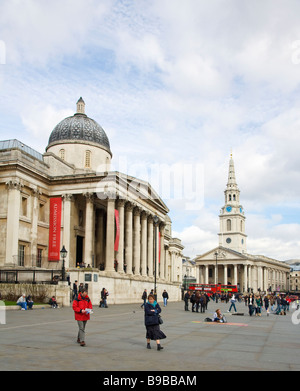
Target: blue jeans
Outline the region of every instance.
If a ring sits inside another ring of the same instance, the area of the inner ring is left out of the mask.
[[[20,307],[25,309],[26,311],[27,309],[27,303],[25,302],[20,302],[16,304],[20,306]]]
[[[167,298],[163,298],[164,304],[164,306],[167,306]]]
[[[232,302],[229,309],[229,313],[231,311],[232,307],[234,308],[235,312],[237,312],[236,307],[234,302]]]

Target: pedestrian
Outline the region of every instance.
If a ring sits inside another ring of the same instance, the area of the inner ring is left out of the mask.
[[[101,292],[101,297],[102,305],[100,305],[104,308],[108,308],[107,303],[107,298],[109,295],[108,291],[104,288],[103,288]]]
[[[75,297],[76,298],[78,294],[78,282],[76,279],[75,282],[73,284],[73,294],[72,299],[74,302]]]
[[[141,309],[144,305],[145,306],[147,298],[147,290],[145,289],[143,293],[141,299],[142,297],[143,303],[141,306]]]
[[[233,294],[230,300],[230,302],[231,304],[229,309],[228,312],[231,312],[232,306],[234,309],[235,313],[237,312],[236,308],[235,303],[236,302],[235,295]]]
[[[209,295],[206,293],[204,293],[204,294],[206,298],[206,302],[205,309],[208,310],[208,303],[210,300]]]
[[[32,308],[34,304],[34,303],[32,299],[32,296],[30,295],[28,295],[26,299],[27,304],[27,308],[31,310],[34,308]]]
[[[264,301],[265,309],[267,313],[267,316],[269,316],[269,312],[270,300],[268,296],[266,295],[265,294]]]
[[[184,296],[185,307],[185,311],[189,311],[188,305],[190,298],[190,293],[191,292],[187,291]]]
[[[16,303],[18,305],[21,307],[21,310],[27,310],[27,305],[26,296],[24,292],[19,298]]]
[[[164,306],[167,306],[167,301],[169,297],[167,292],[168,291],[164,290],[162,295],[164,303]]]
[[[249,296],[248,300],[249,316],[252,316],[254,311],[254,307],[255,309],[254,304],[255,306],[254,301],[254,297],[252,293]]]
[[[78,295],[74,301],[72,307],[74,311],[75,315],[75,319],[77,322],[79,330],[78,332],[77,341],[80,345],[81,346],[85,346],[85,329],[87,321],[90,319],[90,313],[92,313],[92,304],[88,296],[87,292],[88,291],[84,288]]]
[[[203,293],[200,298],[200,301],[201,313],[205,313],[206,303],[206,297]]]
[[[147,349],[151,349],[150,341],[155,339],[157,346],[157,350],[161,350],[164,348],[160,344],[160,340],[166,338],[166,335],[160,330],[159,319],[159,314],[161,313],[161,309],[159,305],[155,300],[155,296],[150,294],[148,297],[148,301],[145,305],[145,319],[146,333],[147,345]]]
[[[196,295],[194,290],[190,298],[190,301],[192,305],[192,312],[195,312],[196,299]]]

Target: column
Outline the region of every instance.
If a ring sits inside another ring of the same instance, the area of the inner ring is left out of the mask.
[[[65,259],[65,268],[69,268],[70,266],[70,256],[71,244],[70,240],[71,236],[71,208],[72,194],[64,194],[63,196],[62,194],[63,202],[63,241],[62,245],[64,245],[67,251],[68,251],[67,256]]]
[[[120,234],[119,239],[119,247],[116,255],[116,259],[118,263],[118,267],[117,270],[120,274],[124,273],[124,212],[125,200],[119,199],[117,205],[118,205],[119,219]]]
[[[227,265],[224,265],[224,284],[227,285],[228,284],[227,279],[228,276]]]
[[[141,214],[141,262],[142,276],[147,276],[147,214],[144,210]]]
[[[140,225],[141,227],[140,220],[140,210],[137,206],[133,211],[134,217],[134,235],[133,256],[133,262],[134,274],[136,275],[140,275]]]
[[[100,264],[104,264],[105,253],[104,252],[105,247],[104,236],[104,210],[102,209],[98,209],[97,212],[97,222],[96,243],[96,267],[100,269]]]
[[[262,291],[263,290],[263,286],[262,275],[262,266],[258,266],[258,289],[259,287]]]
[[[208,284],[209,280],[209,266],[207,265],[205,265],[205,284]]]
[[[109,194],[107,201],[107,213],[106,236],[106,260],[105,271],[111,272],[115,272],[114,265],[114,252],[115,230],[115,199],[111,197],[113,196]]]
[[[32,266],[36,266],[37,256],[37,244],[38,228],[39,206],[39,196],[41,195],[41,191],[37,188],[36,189],[32,189],[32,201],[33,199],[32,208],[32,216],[31,233],[30,238],[31,246],[32,262]]]
[[[18,263],[18,251],[19,229],[19,222],[20,210],[21,198],[20,191],[23,186],[20,181],[16,180],[9,180],[6,184],[8,191],[7,217],[6,236],[6,251],[5,264],[11,265],[15,264],[16,266]]]
[[[93,193],[83,193],[86,198],[86,204],[85,227],[85,235],[84,254],[84,258],[83,262],[87,265],[92,265],[92,260],[94,244],[94,237],[93,239],[94,231],[94,197]]]
[[[251,288],[252,288],[252,269],[251,265],[248,265],[248,287]]]
[[[147,229],[148,235],[147,257],[148,272],[148,276],[151,277],[153,277],[154,254],[153,233],[153,216],[150,215],[148,218],[148,225]],[[172,281],[172,276],[171,279]]]
[[[233,285],[237,285],[238,283],[238,279],[237,275],[238,265],[235,264],[234,267],[234,280]]]
[[[132,275],[133,274],[132,269],[132,257],[133,253],[132,248],[133,240],[132,242],[133,236],[133,223],[132,218],[133,206],[132,204],[128,202],[125,207],[126,211],[126,215],[125,240],[125,253],[126,273],[130,275]]]
[[[267,267],[264,267],[263,276],[264,276],[263,278],[264,282],[263,285],[263,289],[266,293],[268,288],[267,285],[268,280],[267,273]]]
[[[247,273],[248,265],[245,264],[244,267],[244,291],[247,292],[248,286]]]
[[[160,278],[163,279],[165,278],[165,264],[164,241],[164,237],[165,225],[166,224],[162,223],[160,225]]]

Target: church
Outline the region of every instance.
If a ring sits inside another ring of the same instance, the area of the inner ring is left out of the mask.
[[[229,165],[228,179],[225,191],[225,203],[220,212],[219,219],[220,224],[219,241],[219,246],[203,254],[198,256],[194,259],[198,269],[198,274],[197,279],[199,283],[206,284],[214,284],[218,283],[226,285],[229,284],[238,286],[240,292],[244,292],[275,291],[287,290],[289,277],[290,267],[283,262],[268,257],[263,255],[252,255],[247,252],[247,237],[245,229],[245,224],[246,218],[244,209],[240,201],[240,191],[237,184],[235,172],[234,161],[231,154]]]
[[[168,215],[169,209],[149,183],[119,172],[111,171],[112,152],[107,134],[99,124],[85,114],[85,102],[81,97],[77,102],[76,113],[57,124],[50,135],[48,144],[43,155],[15,139],[0,141],[0,233],[1,237],[0,256],[0,272],[4,275],[5,270],[64,270],[72,283],[76,280],[89,286],[89,294],[94,302],[99,302],[100,291],[104,286],[110,293],[110,303],[138,302],[144,289],[151,290],[157,277],[158,296],[165,288],[169,293],[170,300],[178,300],[180,296],[180,286],[182,279],[182,253],[183,247],[180,240],[172,237],[172,222]],[[66,250],[64,259],[61,258],[60,249]],[[37,282],[41,273],[36,273]]]

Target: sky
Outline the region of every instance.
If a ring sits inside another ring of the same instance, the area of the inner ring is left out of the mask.
[[[300,152],[300,2],[296,0],[243,0],[143,0],[133,1],[101,0],[51,0],[0,0],[0,140],[16,138],[43,154],[52,130],[62,119],[75,113],[77,99],[82,96],[86,104],[86,114],[101,124],[109,139],[113,155],[112,169],[149,181],[168,206],[174,236],[182,240],[185,256],[194,257],[218,246],[219,212],[223,205],[231,151],[234,160],[241,201],[246,214],[247,251],[252,254],[261,254],[281,260],[300,259]]]

